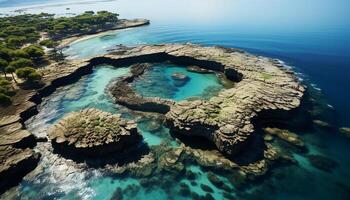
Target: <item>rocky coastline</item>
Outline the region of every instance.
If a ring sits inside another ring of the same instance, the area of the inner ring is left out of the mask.
[[[67,38],[64,36],[58,36],[58,39],[62,39],[59,46],[61,47],[65,47],[72,43],[76,41],[90,38],[95,37],[106,34],[111,31],[129,28],[131,28],[148,25],[150,24],[150,20],[144,19],[131,19],[133,20],[127,19],[119,19],[117,23],[109,27],[107,27],[100,29],[93,30],[89,32],[83,32],[75,35],[71,35]]]
[[[199,136],[212,141],[220,152],[229,155],[233,155],[241,151],[251,138],[254,127],[251,121],[262,111],[279,110],[289,111],[298,107],[303,96],[304,89],[292,72],[279,66],[271,59],[251,55],[237,50],[218,47],[206,47],[190,44],[169,44],[167,45],[149,45],[117,50],[106,55],[97,57],[91,59],[73,62],[56,63],[42,70],[45,86],[37,91],[29,90],[19,92],[13,105],[5,109],[1,108],[0,128],[7,130],[16,123],[17,130],[25,131],[24,122],[37,113],[37,106],[43,98],[53,93],[57,88],[74,82],[83,76],[92,72],[93,67],[99,64],[109,64],[117,67],[121,67],[141,63],[149,63],[169,61],[178,64],[193,65],[204,69],[223,73],[227,79],[236,82],[234,87],[222,91],[217,95],[208,100],[182,101],[177,103],[159,98],[135,98],[137,94],[130,92],[125,83],[131,82],[133,78],[127,77],[115,83],[124,87],[122,94],[131,94],[131,98],[117,98],[116,102],[122,104],[131,109],[158,112],[153,108],[145,109],[149,102],[158,104],[162,106],[166,105],[166,109],[157,111],[166,115],[166,123],[172,131],[189,136]],[[21,133],[19,138],[9,145],[13,146],[28,137],[33,138],[34,144],[37,139],[29,133]],[[37,154],[33,151],[30,157],[37,158]],[[120,90],[114,90],[114,94],[119,94]],[[134,103],[127,100],[130,99],[136,99]],[[143,105],[139,107],[131,107],[135,105]],[[249,171],[249,165],[244,170]],[[7,162],[5,156],[3,162]],[[25,147],[21,144],[21,148]]]

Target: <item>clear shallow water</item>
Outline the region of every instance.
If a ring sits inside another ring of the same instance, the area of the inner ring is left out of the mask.
[[[150,97],[159,97],[168,99],[172,99],[178,101],[193,97],[198,97],[209,98],[216,92],[223,88],[219,81],[218,77],[214,73],[210,74],[203,74],[191,72],[186,69],[186,66],[178,66],[173,64],[167,63],[162,63],[158,64],[151,65],[151,70],[148,71],[137,80],[133,84],[134,89],[143,96]],[[187,81],[177,81],[172,78],[175,73],[186,76]]]
[[[309,1],[307,5],[302,1],[294,1],[288,5],[280,1],[264,2],[265,6],[260,2],[253,3],[249,1],[227,1],[223,0],[199,2],[157,0],[139,1],[121,0],[121,1],[79,5],[39,7],[28,10],[36,13],[44,11],[65,15],[69,12],[81,12],[87,10],[113,10],[117,8],[122,17],[142,17],[150,19],[152,24],[149,26],[120,31],[110,32],[107,37],[100,37],[75,42],[65,52],[70,55],[72,59],[84,58],[104,53],[115,45],[120,44],[130,45],[149,44],[168,42],[189,42],[206,45],[218,45],[241,48],[251,53],[273,57],[283,60],[297,71],[307,84],[311,84],[321,90],[315,90],[315,98],[328,113],[320,116],[331,121],[333,126],[350,126],[349,82],[350,78],[349,59],[350,46],[349,33],[349,12],[344,12],[348,6],[348,1],[338,0]],[[260,183],[251,187],[245,192],[238,190],[233,192],[242,199],[348,199],[349,188],[341,184],[349,185],[350,175],[349,171],[350,159],[346,152],[350,151],[349,141],[342,137],[335,130],[325,130],[316,128],[311,131],[301,131],[297,132],[307,144],[310,154],[319,154],[332,158],[340,164],[331,174],[312,167],[304,154],[297,152],[292,153],[300,165],[276,168]],[[55,168],[42,176],[43,180],[38,179],[33,183],[22,183],[31,193],[42,192],[42,200],[48,192],[54,193],[64,186],[71,188],[63,191],[71,191],[67,197],[65,193],[57,195],[58,199],[75,199],[79,198],[92,199],[106,199],[117,185],[125,181],[134,184],[133,179],[120,179],[114,183],[109,182],[111,178],[95,171],[95,175],[85,179],[78,176],[69,177],[67,182],[62,180],[53,185],[52,180],[47,178],[52,171],[64,172],[66,168]],[[54,121],[65,113],[88,105],[96,106],[107,111],[123,113],[123,109],[107,103],[109,99],[100,100],[92,93],[82,98],[84,104],[80,105],[80,98],[74,103],[64,100],[65,91],[49,98],[53,103],[43,107],[37,118],[33,123],[33,132],[45,134],[45,128],[50,126],[49,120]],[[143,120],[138,126],[145,134],[147,144],[159,145],[167,135],[149,132],[148,122]],[[143,190],[133,199],[167,199],[165,191],[155,189],[145,195]],[[98,85],[92,75],[72,87],[80,87],[87,88],[88,82]],[[216,199],[223,199],[220,195],[222,191],[214,187]],[[1,13],[11,12],[15,8],[1,8]],[[204,176],[199,176],[198,182],[208,183]],[[194,171],[201,168],[197,166],[186,166]],[[203,193],[200,188],[191,186],[192,190]],[[104,88],[103,84],[95,87]],[[326,105],[331,104],[334,110]],[[70,7],[70,11],[66,11],[66,7]],[[295,16],[295,10],[300,11]],[[109,76],[109,70],[104,75]],[[39,196],[33,195],[32,199]],[[251,6],[245,4],[258,5]]]

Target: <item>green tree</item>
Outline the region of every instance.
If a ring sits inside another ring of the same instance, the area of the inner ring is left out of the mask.
[[[40,45],[45,46],[49,48],[53,48],[57,46],[58,44],[58,43],[50,39],[46,39],[48,40],[44,40],[40,42]]]
[[[41,75],[33,68],[29,67],[25,67],[23,68],[17,69],[15,72],[18,77],[21,78],[25,79],[26,81],[33,82],[41,79]]]
[[[11,50],[9,48],[2,46],[0,46],[0,59],[7,60],[5,61],[9,61],[11,60],[11,56],[10,54]]]
[[[33,61],[29,59],[23,58],[19,58],[19,59],[12,61],[9,63],[9,66],[11,66],[17,69],[29,66],[31,67],[34,66]]]
[[[26,41],[26,37],[24,36],[16,36],[12,35],[6,38],[7,45],[8,43],[11,46],[15,47],[19,47],[25,43]]]
[[[23,49],[25,53],[27,53],[30,58],[34,60],[39,60],[43,57],[45,53],[41,46],[37,45],[31,45]]]
[[[15,80],[14,74],[16,70],[14,67],[10,66],[9,66],[5,68],[5,72],[8,73],[10,73],[12,77],[12,79],[13,79],[15,83],[17,83],[16,78]]]
[[[6,74],[5,69],[8,65],[8,62],[6,60],[2,59],[0,59],[0,70],[3,71],[3,72],[5,76],[6,79]]]
[[[21,49],[17,49],[17,50],[10,51],[10,56],[11,54],[12,58],[28,58],[29,56],[25,51]]]

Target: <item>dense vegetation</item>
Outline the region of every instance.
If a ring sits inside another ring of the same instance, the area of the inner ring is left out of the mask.
[[[11,101],[10,96],[14,94],[14,90],[8,76],[11,75],[13,83],[18,84],[14,74],[26,83],[34,83],[40,81],[41,75],[35,70],[46,60],[51,59],[56,61],[64,58],[62,53],[62,49],[58,48],[59,40],[76,35],[89,33],[101,29],[105,29],[114,26],[118,19],[118,14],[102,11],[95,13],[91,10],[84,13],[73,17],[63,17],[55,18],[54,15],[45,13],[37,14],[29,14],[14,16],[0,18],[0,72],[4,73],[0,77],[0,105],[8,105]],[[48,54],[44,52],[45,47],[49,49]]]

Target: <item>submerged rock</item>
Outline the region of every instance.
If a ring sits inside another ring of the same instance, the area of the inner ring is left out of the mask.
[[[68,153],[79,154],[89,156],[108,156],[108,154],[115,152],[124,153],[138,146],[142,139],[142,136],[138,133],[135,121],[127,121],[120,118],[120,115],[115,115],[95,109],[86,109],[84,110],[70,113],[56,124],[49,130],[49,138],[51,139],[54,146],[60,148],[63,152]]]
[[[189,187],[186,183],[180,183],[180,185],[179,194],[185,197],[187,197],[191,196],[191,191]]]
[[[332,128],[330,127],[332,126],[328,123],[320,120],[313,120],[313,123],[321,128],[328,129]]]
[[[213,193],[215,191],[209,186],[204,184],[200,184],[201,189],[205,192]]]
[[[350,128],[346,127],[343,127],[339,128],[340,133],[341,133],[348,138],[350,138]]]
[[[268,128],[264,128],[264,132],[268,134],[273,135],[281,139],[299,147],[304,147],[304,143],[299,137],[299,136],[294,133],[290,132],[291,131],[275,128],[274,128],[266,127]],[[266,136],[265,136],[264,139],[270,139],[265,137],[268,137]]]
[[[217,187],[219,187],[219,188],[223,185],[224,185],[223,181],[222,181],[212,172],[208,172],[207,175],[208,180],[214,185]]]
[[[190,79],[187,75],[184,74],[179,72],[176,72],[171,75],[171,76],[174,81],[174,85],[178,87],[184,86]]]
[[[121,188],[119,187],[117,188],[116,189],[113,193],[112,198],[111,196],[110,200],[123,200],[123,192]]]
[[[325,157],[321,155],[308,155],[307,157],[312,166],[313,166],[318,169],[323,170],[321,171],[331,172],[340,165],[335,161],[329,158]]]

